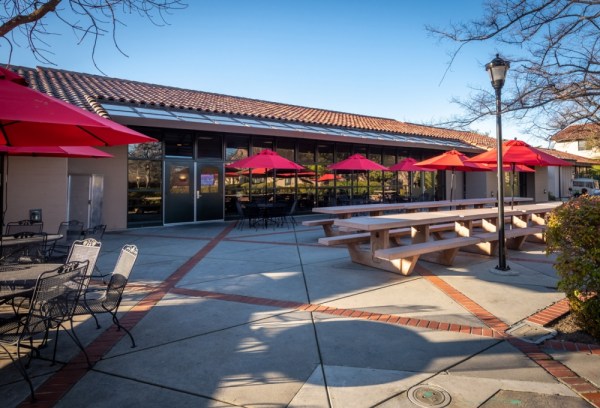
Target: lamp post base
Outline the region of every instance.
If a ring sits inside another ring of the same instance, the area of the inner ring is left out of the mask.
[[[515,276],[519,275],[519,272],[515,270],[510,270],[512,269],[508,266],[507,266],[503,269],[502,270],[499,266],[495,266],[497,267],[490,268],[489,272],[490,272],[497,275],[506,276]]]

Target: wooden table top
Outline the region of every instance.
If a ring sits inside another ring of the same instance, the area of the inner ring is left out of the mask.
[[[476,208],[474,209],[450,210],[446,211],[393,214],[378,216],[371,216],[355,217],[347,219],[335,219],[334,224],[338,226],[343,227],[366,231],[377,231],[396,228],[402,228],[423,225],[437,224],[451,222],[472,220],[498,217],[498,208]],[[535,204],[527,209],[519,205],[513,209],[505,208],[504,212],[505,216],[520,215],[531,212],[539,212],[541,213],[549,211],[556,207],[556,203],[551,203]]]
[[[380,203],[356,205],[321,207],[314,207],[311,211],[318,213],[338,215],[343,214],[350,214],[366,212],[419,209],[426,208],[454,207],[461,206],[495,204],[498,199],[491,197],[486,198],[478,198],[466,199],[433,201],[392,203]],[[505,203],[509,203],[513,202],[518,203],[533,201],[533,199],[528,197],[505,197]]]

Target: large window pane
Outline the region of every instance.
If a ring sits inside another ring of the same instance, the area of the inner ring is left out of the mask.
[[[222,159],[222,137],[219,135],[203,135],[196,138],[197,142],[198,158],[205,158]]]
[[[168,132],[164,134],[165,151],[165,155],[171,157],[178,157],[193,158],[193,138],[191,132]]]
[[[226,161],[236,161],[246,157],[248,157],[249,147],[249,137],[245,136],[241,136],[227,135],[226,140]]]
[[[311,164],[315,162],[315,142],[308,140],[301,140],[298,144],[298,162],[302,164],[302,163]]]

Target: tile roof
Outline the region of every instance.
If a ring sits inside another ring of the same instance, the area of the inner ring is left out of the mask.
[[[418,136],[423,136],[460,141],[485,150],[493,149],[496,145],[496,139],[475,132],[461,131],[398,121],[393,119],[361,115],[286,104],[159,85],[44,67],[31,68],[23,67],[11,67],[15,71],[26,79],[30,87],[105,117],[110,117],[100,104],[105,101],[110,101],[198,111],[208,113],[215,113],[296,122],[319,125],[387,132]],[[598,161],[554,150],[544,149],[549,153],[566,160],[571,160],[581,164],[598,164]]]
[[[555,142],[561,142],[582,140],[587,139],[593,137],[600,137],[600,125],[592,124],[582,124],[580,125],[572,125],[560,131],[551,137],[551,140]]]
[[[569,161],[574,162],[578,165],[600,165],[600,160],[590,158],[577,155],[570,153],[552,149],[538,148],[539,149],[558,158]]]
[[[105,117],[109,117],[99,104],[105,101],[110,101],[191,110],[207,113],[215,113],[304,123],[328,126],[352,128],[455,140],[468,143],[476,147],[485,148],[493,147],[495,139],[473,132],[454,130],[397,121],[393,119],[361,115],[232,96],[159,85],[44,67],[31,68],[23,67],[12,67],[16,72],[25,77],[31,87],[80,107],[97,113]]]

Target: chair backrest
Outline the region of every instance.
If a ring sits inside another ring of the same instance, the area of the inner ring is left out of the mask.
[[[62,245],[69,244],[75,240],[79,239],[82,235],[84,226],[83,222],[76,220],[70,220],[61,222],[58,229],[57,234],[62,235],[62,238],[57,241],[57,245]]]
[[[56,327],[72,318],[74,314],[77,303],[82,292],[83,277],[88,265],[87,262],[72,262],[61,266],[54,270],[45,272],[38,278],[30,304],[29,312],[25,324],[25,331],[31,334],[41,333]]]
[[[33,222],[30,220],[19,220],[21,221],[9,222],[7,223],[5,233],[7,235],[12,235],[17,233],[26,232],[38,233],[43,231],[43,222]]]
[[[105,298],[103,302],[103,307],[108,310],[113,310],[119,306],[123,292],[135,263],[138,255],[138,247],[132,244],[126,244],[121,250],[107,287]]]
[[[105,232],[107,226],[103,224],[101,224],[87,229],[84,233],[85,238],[93,238],[97,240],[97,241],[101,241]]]
[[[75,261],[79,262],[88,261],[88,268],[85,273],[85,278],[82,287],[87,288],[96,263],[101,249],[101,242],[93,238],[85,238],[87,239],[74,241],[67,256],[67,263]]]

